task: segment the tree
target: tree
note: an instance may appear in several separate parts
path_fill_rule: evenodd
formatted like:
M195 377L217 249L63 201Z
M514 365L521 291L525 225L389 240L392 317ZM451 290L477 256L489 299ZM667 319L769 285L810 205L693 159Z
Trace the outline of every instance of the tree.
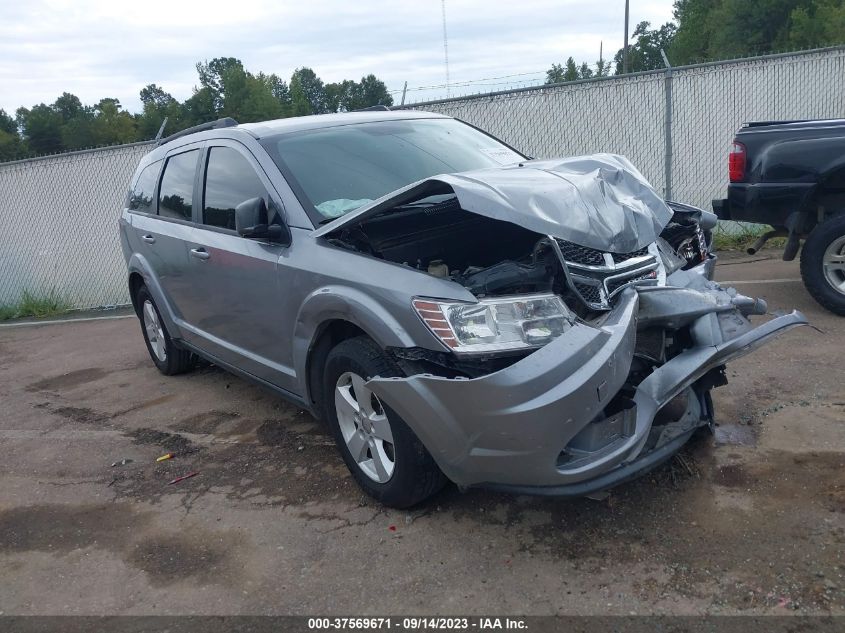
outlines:
M127 112L123 110L118 99L112 98L103 98L94 108L93 135L96 145L119 144L133 142L137 137L136 123L134 118Z
M328 109L324 83L317 76L312 69L303 67L295 70L290 80L291 112L294 116L325 113Z
M174 97L155 84L150 84L141 89L139 94L143 107L143 111L137 118L137 124L138 136L140 140L151 139L155 137L166 117L167 120L166 131L176 131L182 128L183 108Z
M792 49L804 49L829 46L845 42L845 3L835 0L821 0L808 6L797 7L790 13L789 22L788 47Z
M243 63L236 58L230 57L213 58L210 62L197 62L196 67L199 77L201 88L206 88L212 100L215 112L220 112L223 108L223 104L225 85L225 76L233 72L238 73L244 73Z
M62 131L63 119L57 111L48 105L41 103L29 109L22 107L16 111L16 120L26 140L31 151L36 154L44 154L60 152L64 149L62 141Z
M546 84L553 84L567 82L582 79L588 79L594 76L594 72L585 61L579 67L572 56L566 60L565 65L557 64L552 64L552 66L546 73Z
M0 161L14 160L22 157L26 154L26 149L20 136L18 130L18 125L14 118L8 115L4 110L0 109Z
M564 82L563 75L564 71L561 64L553 63L550 69L546 73L546 79L545 84L555 84Z
M676 0L674 7L674 18L678 25L675 35L667 53L675 66L703 61L709 58L710 41L712 36L713 26L711 15L721 2L721 0Z
M359 83L351 82L353 84L352 93L352 99L346 108L349 110L354 110L379 105L391 106L393 103L393 99L386 87L386 85L373 74L362 77Z
M650 22L644 21L638 24L633 33L633 41L629 46L629 68L631 72L638 72L663 68L665 67L661 53L661 49L668 51L673 40L677 27L671 23L667 23L656 29L650 29ZM623 63L624 49L619 49L614 58L616 66L616 74L623 74Z

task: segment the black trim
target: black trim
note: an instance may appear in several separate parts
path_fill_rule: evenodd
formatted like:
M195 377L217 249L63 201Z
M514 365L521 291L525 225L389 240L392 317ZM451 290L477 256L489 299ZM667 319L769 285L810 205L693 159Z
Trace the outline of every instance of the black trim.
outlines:
M672 457L690 438L696 428L673 439L629 464L618 467L604 474L587 481L557 486L540 486L497 484L485 483L471 486L515 494L552 497L578 497L615 487L639 477Z
M238 122L230 117L225 117L217 120L190 127L168 136L160 140L156 145L160 146L182 137L199 132L210 130L237 126Z
M211 354L199 349L194 345L182 339L174 340L177 345L186 349L212 363L237 376L262 387L266 388L287 400L291 403L305 410L314 415L311 405L304 399L300 396L271 383L263 379L238 368L222 360Z

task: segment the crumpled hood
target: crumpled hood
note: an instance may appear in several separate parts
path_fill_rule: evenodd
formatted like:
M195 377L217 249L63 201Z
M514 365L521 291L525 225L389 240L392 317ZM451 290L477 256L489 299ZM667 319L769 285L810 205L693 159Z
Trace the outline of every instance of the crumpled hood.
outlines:
M611 252L626 253L640 249L654 242L672 216L672 212L663 200L626 157L609 154L558 159L525 161L501 167L435 176L392 193L322 228L317 235L329 232L344 224L443 189L446 184L454 191L462 208L468 211L515 224L544 235L551 235L583 246Z

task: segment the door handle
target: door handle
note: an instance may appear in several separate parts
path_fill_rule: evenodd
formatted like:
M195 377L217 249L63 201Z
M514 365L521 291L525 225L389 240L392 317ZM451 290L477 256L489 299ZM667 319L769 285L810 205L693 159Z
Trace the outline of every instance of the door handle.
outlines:
M190 250L190 254L194 257L202 260L206 260L210 258L210 253L202 247L198 247Z
M149 244L152 244L156 242L155 237L150 234L149 234L141 236L143 237L140 238L145 242Z

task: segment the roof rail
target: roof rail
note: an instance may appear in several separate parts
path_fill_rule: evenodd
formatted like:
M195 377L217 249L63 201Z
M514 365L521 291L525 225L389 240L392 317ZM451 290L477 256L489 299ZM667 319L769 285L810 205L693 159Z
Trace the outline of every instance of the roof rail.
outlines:
M225 117L217 120L190 127L168 136L160 140L157 144L159 146L179 138L195 133L208 130L232 127L238 125L237 121L230 117Z
M379 111L390 111L390 109L387 105L379 104L380 105L375 105L363 108L352 110L349 112L356 112Z

